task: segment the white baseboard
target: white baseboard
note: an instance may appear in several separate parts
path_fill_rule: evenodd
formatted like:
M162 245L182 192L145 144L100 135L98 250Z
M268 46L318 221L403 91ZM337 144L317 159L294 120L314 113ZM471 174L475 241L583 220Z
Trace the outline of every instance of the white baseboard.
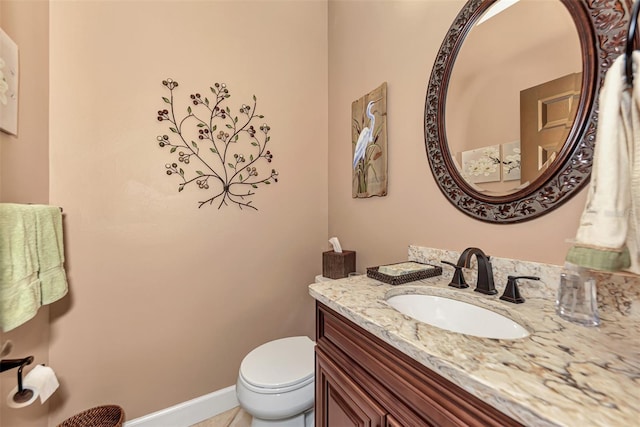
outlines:
M224 412L233 408L239 405L236 395L235 385L214 392L138 418L125 422L123 427L187 427Z

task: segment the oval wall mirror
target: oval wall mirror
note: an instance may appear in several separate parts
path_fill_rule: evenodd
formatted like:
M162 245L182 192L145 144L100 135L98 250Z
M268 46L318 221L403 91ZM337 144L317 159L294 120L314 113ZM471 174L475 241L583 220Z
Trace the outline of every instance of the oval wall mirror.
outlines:
M533 219L560 206L579 191L588 181L591 169L598 111L597 97L608 67L625 48L630 2L621 0L605 4L586 0L470 0L463 7L450 28L436 58L428 86L425 110L425 139L427 155L432 172L444 196L464 213L479 220L496 223L513 223Z

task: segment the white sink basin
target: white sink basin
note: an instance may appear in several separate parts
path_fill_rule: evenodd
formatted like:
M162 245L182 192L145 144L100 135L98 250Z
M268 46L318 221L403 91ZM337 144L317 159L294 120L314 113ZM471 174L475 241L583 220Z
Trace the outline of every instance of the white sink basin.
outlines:
M506 317L489 310L471 304L443 297L429 295L411 294L391 296L386 300L389 305L400 312L419 321L450 331L480 337L503 339L514 339L523 338L529 335L528 331L518 323Z

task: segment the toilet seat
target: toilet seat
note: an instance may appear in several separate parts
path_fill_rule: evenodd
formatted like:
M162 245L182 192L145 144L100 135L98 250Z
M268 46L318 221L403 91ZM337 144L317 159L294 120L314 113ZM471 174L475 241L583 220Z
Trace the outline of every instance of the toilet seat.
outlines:
M314 381L315 363L314 351L315 343L306 336L281 338L264 344L251 351L242 361L239 374L240 379L247 388L257 393L267 394L288 392L301 388Z

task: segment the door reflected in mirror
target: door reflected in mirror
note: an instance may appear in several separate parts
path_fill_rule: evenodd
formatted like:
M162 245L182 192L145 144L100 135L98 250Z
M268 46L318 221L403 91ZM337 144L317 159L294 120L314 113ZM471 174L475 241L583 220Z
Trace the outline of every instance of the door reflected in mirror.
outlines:
M445 127L449 153L460 174L470 187L481 194L500 196L520 191L541 176L560 156L572 128L580 100L583 62L580 40L573 18L565 6L559 0L521 0L483 21L502 2L497 2L484 13L466 36L455 61L448 85L445 110Z

